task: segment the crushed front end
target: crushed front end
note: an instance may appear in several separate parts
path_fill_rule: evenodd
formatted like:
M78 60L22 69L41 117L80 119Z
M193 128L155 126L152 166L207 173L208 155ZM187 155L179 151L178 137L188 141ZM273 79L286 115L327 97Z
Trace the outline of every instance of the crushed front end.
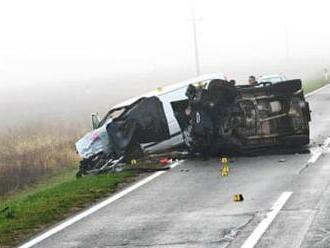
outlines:
M117 164L121 162L126 162L133 158L135 159L144 156L142 144L153 142L160 142L170 137L169 130L162 103L157 97L148 97L139 99L130 105L111 110L100 123L98 128L88 133L76 143L76 148L82 159L77 177L88 174L97 174L106 172L110 170L114 170Z

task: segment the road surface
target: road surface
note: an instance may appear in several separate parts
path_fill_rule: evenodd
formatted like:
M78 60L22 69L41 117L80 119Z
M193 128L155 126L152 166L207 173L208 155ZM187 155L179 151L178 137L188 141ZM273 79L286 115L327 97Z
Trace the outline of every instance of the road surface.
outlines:
M207 161L195 160L186 161L128 194L35 245L35 247L57 248L86 247L243 247L309 247L330 247L330 155L327 150L328 143L321 147L330 134L330 87L326 87L308 98L312 112L311 135L311 148L313 153L282 155L268 155L256 157L243 157L233 158L229 164L230 172L228 177L222 177L219 172L220 166L218 159L211 159ZM232 201L234 193L243 193L244 202Z

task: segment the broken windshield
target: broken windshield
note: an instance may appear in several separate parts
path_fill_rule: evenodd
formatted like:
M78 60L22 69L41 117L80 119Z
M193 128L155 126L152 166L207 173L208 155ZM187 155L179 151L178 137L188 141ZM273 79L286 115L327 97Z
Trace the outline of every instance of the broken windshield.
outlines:
M127 107L128 106L123 106L125 107L122 107L115 109L110 110L103 118L100 122L98 126L99 127L103 126L106 123L111 119L113 119L117 118L122 114L124 113Z

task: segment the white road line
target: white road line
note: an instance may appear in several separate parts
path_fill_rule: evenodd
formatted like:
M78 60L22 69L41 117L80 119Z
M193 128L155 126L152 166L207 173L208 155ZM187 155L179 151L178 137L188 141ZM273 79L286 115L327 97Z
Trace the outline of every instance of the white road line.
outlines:
M292 194L292 192L283 192L271 209L271 211L267 213L267 214L266 218L262 220L256 228L244 243L241 247L242 248L253 248L268 228L277 215L285 204Z
M325 148L327 148L330 143L330 137L328 137L324 142L321 147L317 147L317 148L311 150L312 155L310 159L307 161L307 165L315 163L324 152ZM309 97L330 86L330 83L328 83L320 88L313 91L305 95L307 97Z
M94 213L104 207L110 204L126 195L140 187L146 184L154 179L167 172L168 171L159 171L154 173L148 177L123 190L116 194L95 205L83 212L82 212L58 225L33 239L25 243L17 248L29 248L44 240L53 235L61 231L69 226L90 215ZM174 163L170 166L173 168L183 162L183 160Z
M312 149L310 150L312 154L312 155L308 161L307 160L307 164L311 164L315 163L322 154L322 149L320 147L316 147L318 148Z
M329 146L330 142L330 137L327 137L321 146L316 148L312 150L311 151L312 155L310 159L308 160L307 164L312 164L316 162L323 153L325 149Z
M322 87L315 90L305 95L307 97L309 97L326 88L330 86L330 84L327 84L323 86Z

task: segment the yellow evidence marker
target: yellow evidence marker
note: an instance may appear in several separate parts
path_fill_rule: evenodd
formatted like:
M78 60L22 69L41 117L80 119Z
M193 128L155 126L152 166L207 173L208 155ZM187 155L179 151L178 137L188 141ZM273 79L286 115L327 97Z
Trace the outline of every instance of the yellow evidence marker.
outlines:
M226 157L222 157L221 160L222 165L223 163L223 168L221 170L221 175L223 176L227 176L229 175L229 171L228 160Z
M244 200L244 199L243 195L239 193L240 194L234 194L233 199L233 201L238 202L240 202Z

